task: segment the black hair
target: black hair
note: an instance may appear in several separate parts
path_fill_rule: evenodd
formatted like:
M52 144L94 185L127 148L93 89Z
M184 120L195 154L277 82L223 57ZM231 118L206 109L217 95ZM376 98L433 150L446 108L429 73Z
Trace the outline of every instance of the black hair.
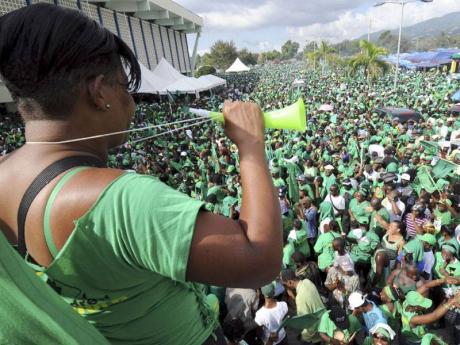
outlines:
M297 281L300 279L298 278L297 278L294 271L290 269L285 269L281 271L281 280L284 282L286 282L290 280Z
M442 225L440 231L441 233L445 233L446 234L450 237L454 237L455 233L455 229L452 227L444 225Z
M222 329L225 336L228 340L232 342L241 341L245 335L245 331L244 324L241 320L237 318L233 318L233 319L223 322Z
M49 4L40 3L22 8L0 17L0 73L13 97L30 118L38 118L37 109L51 118L63 118L71 113L77 100L80 85L103 73L109 79L115 79L117 72L125 68L128 78L126 86L130 92L136 91L140 85L141 75L139 63L130 48L118 37L79 11Z

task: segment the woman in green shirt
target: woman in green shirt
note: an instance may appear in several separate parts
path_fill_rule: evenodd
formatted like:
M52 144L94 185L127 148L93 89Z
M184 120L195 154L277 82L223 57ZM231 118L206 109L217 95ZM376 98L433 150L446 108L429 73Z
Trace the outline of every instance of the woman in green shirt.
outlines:
M324 227L324 233L319 236L316 242L314 247L314 251L318 254L318 265L321 271L326 271L333 264L335 256L334 251L332 247L332 243L334 239L340 237L340 229L338 223L332 219L329 224Z
M421 344L423 338L427 332L426 330L426 326L440 319L453 307L457 306L460 302L460 294L458 294L453 298L437 307L432 313L426 313L426 310L432 306L432 302L430 299L423 297L418 291L410 291L406 296L406 298L401 309L402 323L401 333L402 343L405 344Z
M126 131L134 115L135 104L130 93L137 90L141 82L140 66L134 54L122 40L79 11L43 3L22 8L0 17L0 75L18 103L18 109L25 123L26 144L0 162L0 222L2 230L11 244L18 244L20 250L55 290L82 315L90 321L113 344L190 344L215 343L213 333L218 332L217 318L207 304L200 283L222 286L259 287L271 281L278 273L282 255L282 241L280 211L265 157L263 114L257 105L227 102L224 107L225 133L238 146L243 196L239 222L203 210L203 203L192 199L166 186L156 178L105 168L109 149L119 146L127 140ZM23 233L19 231L17 216L24 193L39 174L53 163L75 156L97 163L98 168L74 165L70 171L51 178L30 206Z

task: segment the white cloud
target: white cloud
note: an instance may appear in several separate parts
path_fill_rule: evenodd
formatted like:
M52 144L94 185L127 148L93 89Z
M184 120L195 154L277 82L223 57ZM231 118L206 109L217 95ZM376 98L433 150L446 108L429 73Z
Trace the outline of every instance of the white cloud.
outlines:
M217 0L213 1L191 0L179 0L180 4L204 17L205 21L205 25L208 29L225 31L232 30L257 29L278 26L278 27L295 26L325 22L336 19L340 13L368 2L368 0L324 0L320 1L300 0L292 0L288 1L284 0L237 0L231 1Z
M400 6L388 4L377 8L372 7L366 13L357 13L350 10L340 15L338 19L327 23L318 23L299 27L297 26L288 26L287 31L290 38L295 39L302 42L306 40L317 40L324 39L333 42L339 42L345 39L357 38L368 31L369 19L371 19L371 24L372 32L388 29L394 29L399 27L400 17ZM460 11L460 1L456 0L433 0L435 2L426 4L420 3L414 3L406 5L404 16L404 26L409 26L435 17L439 17L452 12Z

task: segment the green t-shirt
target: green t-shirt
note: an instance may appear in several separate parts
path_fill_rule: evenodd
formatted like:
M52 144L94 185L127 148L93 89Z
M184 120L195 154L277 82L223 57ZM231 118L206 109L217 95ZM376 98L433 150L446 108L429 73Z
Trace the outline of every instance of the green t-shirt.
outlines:
M390 217L389 212L383 207L377 211L372 211L370 219L370 229L372 230L380 236L382 236L385 234L385 230L376 219L376 213L377 213L388 223L390 219Z
M75 221L75 229L51 265L43 271L56 291L83 316L89 321L113 344L201 344L211 335L217 324L216 316L207 304L202 285L186 282L186 270L197 214L204 204L176 191L152 177L130 173L126 173L116 179L102 192L97 201L85 215Z
M440 225L448 225L450 224L452 219L451 214L449 211L444 212L440 212L439 209L436 208L434 211L434 215L436 219L436 220L440 221Z
M304 279L298 283L296 290L296 299L297 315L302 315L311 314L325 308L318 291L315 285L308 279ZM301 334L302 340L304 341L316 343L321 341L318 332L317 326L313 327L309 327L303 330Z
M207 197L209 197L211 195L215 194L218 202L221 203L226 196L225 192L223 191L221 186L218 186L217 185L210 187L207 191Z
M319 333L324 333L330 337L334 337L334 333L338 329L334 322L329 318L330 311L327 311L322 315L318 329ZM349 324L349 328L344 330L340 330L345 336L344 341L347 342L353 334L361 329L361 325L359 321L356 317L352 315L348 315Z
M332 247L332 242L335 238L340 237L340 234L331 231L326 233L321 234L316 242L314 247L314 251L319 254L318 259L318 267L324 271L325 269L333 264L335 258L334 251Z
M367 210L368 207L370 207L370 203L368 201L364 201L360 203L357 199L351 199L349 207L353 215L360 224L368 224L369 222L369 213Z
M413 317L417 315L416 313L405 311L406 306L404 304L403 307L400 309L402 326L401 331L402 335L408 340L412 342L420 342L423 337L426 333L425 325L418 325L414 327L410 326L410 321Z
M52 290L49 286L44 283L14 250L0 231L0 289L1 293L0 314L1 323L0 330L0 344L34 344L38 345L61 344L78 345L82 344L109 345L108 341L90 324L82 318Z

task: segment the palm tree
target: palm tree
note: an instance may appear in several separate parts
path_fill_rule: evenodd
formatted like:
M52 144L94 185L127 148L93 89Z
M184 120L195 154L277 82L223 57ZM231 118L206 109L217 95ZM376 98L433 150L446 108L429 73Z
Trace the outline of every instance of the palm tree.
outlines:
M335 49L326 41L321 41L318 47L317 46L318 49L313 52L308 52L306 55L308 60L316 67L316 61L320 61L320 63L324 66L325 63L329 63L334 56L335 54Z
M388 53L386 49L378 46L372 43L365 40L359 41L362 52L354 56L350 61L350 66L353 73L356 73L358 70L363 69L365 75L369 82L379 77L380 75L385 74L389 71L390 67L388 63L384 61L379 59L379 57Z

